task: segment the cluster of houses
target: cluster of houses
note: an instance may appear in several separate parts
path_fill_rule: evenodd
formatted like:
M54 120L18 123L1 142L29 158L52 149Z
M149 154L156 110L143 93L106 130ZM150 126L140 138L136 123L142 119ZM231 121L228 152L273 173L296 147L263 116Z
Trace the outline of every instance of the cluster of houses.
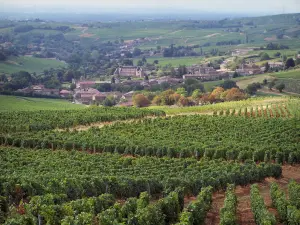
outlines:
M197 79L203 81L210 81L224 79L230 79L229 74L228 72L220 71L215 70L213 67L205 66L202 65L200 66L187 67L187 70L188 74L183 75L183 80L191 78Z

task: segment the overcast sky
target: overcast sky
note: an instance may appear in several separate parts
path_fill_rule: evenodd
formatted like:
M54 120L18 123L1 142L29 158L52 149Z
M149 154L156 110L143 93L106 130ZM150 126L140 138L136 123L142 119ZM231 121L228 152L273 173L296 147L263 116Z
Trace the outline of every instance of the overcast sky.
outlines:
M96 9L100 9L104 10L107 9L122 10L135 9L137 8L143 10L152 9L166 10L170 8L184 10L217 12L234 12L279 13L300 13L300 0L146 0L148 1L140 0L64 0L0 0L0 8L5 9L9 7L34 7L38 9L48 7L66 7L79 10Z

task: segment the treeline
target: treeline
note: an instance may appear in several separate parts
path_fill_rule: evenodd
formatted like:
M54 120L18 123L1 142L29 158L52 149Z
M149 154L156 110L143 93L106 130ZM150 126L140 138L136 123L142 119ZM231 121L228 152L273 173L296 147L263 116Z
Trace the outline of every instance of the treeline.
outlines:
M241 40L232 40L228 41L221 41L216 43L217 46L230 45L238 45L242 43Z

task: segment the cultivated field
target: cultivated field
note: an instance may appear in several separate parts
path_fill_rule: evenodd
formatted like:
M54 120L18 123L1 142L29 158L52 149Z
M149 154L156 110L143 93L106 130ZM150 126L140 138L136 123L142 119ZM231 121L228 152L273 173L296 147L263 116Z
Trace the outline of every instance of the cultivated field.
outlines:
M65 100L54 99L32 98L24 97L12 96L0 95L0 111L7 111L5 112L14 111L26 111L47 110L59 110L74 109L78 109L83 108L86 106L74 104Z
M28 111L18 111L0 112L0 156L2 160L0 180L0 221L4 224L83 224L90 225L99 224L112 225L125 223L141 225L148 224L170 225L221 224L297 224L300 208L296 200L299 196L300 185L290 180L300 181L299 170L300 155L299 150L300 119L299 99L283 97L273 97L187 108L159 108L155 110L131 108L114 108L94 107L83 109ZM210 115L197 115L179 116L183 113L202 113ZM72 128L79 125L89 127L81 131ZM91 127L98 122L104 122L102 127ZM165 117L165 113L172 116Z
M54 59L34 58L36 57L26 56L20 56L18 57L12 57L8 59L8 60L4 62L0 62L0 73L5 73L9 74L14 73L21 71L26 71L30 73L34 73L34 72L38 74L43 72L45 70L52 68L64 67L67 65L66 64L60 61Z

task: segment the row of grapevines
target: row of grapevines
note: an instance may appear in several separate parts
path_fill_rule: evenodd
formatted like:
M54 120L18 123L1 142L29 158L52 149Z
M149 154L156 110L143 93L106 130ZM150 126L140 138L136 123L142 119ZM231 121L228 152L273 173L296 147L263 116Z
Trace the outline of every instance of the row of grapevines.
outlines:
M115 107L111 108L101 107L92 107L92 108L76 110L55 110L35 111L31 112L27 111L9 112L0 112L0 123L1 125L0 132L6 133L7 132L17 132L45 130L49 130L57 128L66 128L73 127L79 125L88 125L92 123L99 122L103 122L120 120L133 119L143 118L149 116L163 116L165 115L164 111L133 108L121 108Z
M293 181L289 182L288 188L289 200L290 204L298 209L300 209L300 184L296 183L296 181L292 180Z
M229 185L227 186L226 197L224 201L224 205L220 212L220 225L233 225L237 224L236 212L237 202L237 198L235 194L235 186L233 185Z
M275 160L279 163L291 161L292 162L300 162L300 156L299 152L300 146L299 138L300 128L300 120L296 118L286 119L275 119L270 120L262 118L251 120L241 117L229 117L193 116L178 116L171 118L166 118L148 119L131 123L119 123L101 128L95 128L85 131L62 132L54 131L47 131L7 134L0 135L0 144L26 148L49 148L53 150L57 149L76 150L96 152L107 152L138 156L179 157L207 157L211 159L217 159L238 160L243 161L247 159L252 159L256 161L264 161L266 153L269 157L269 160Z
M172 191L180 186L185 188L185 193L195 195L200 191L202 187L212 186L215 190L225 188L228 183L234 183L238 185L246 185L252 182L256 182L268 177L279 177L282 171L280 165L263 163L259 164L252 162L243 164L236 162L230 162L218 160L209 160L204 159L200 161L193 159L158 158L150 157L125 158L118 154L110 154L94 155L78 152L55 151L43 150L39 151L19 149L0 148L0 156L3 160L0 166L1 173L0 178L0 195L5 196L10 200L10 204L18 203L23 199L27 200L31 196L40 195L44 195L48 193L66 195L68 200L74 200L80 198L98 196L105 193L109 193L119 198L124 198L137 196L142 192L146 191L153 195Z
M278 212L281 222L291 225L299 225L300 221L299 199L300 194L300 185L298 184L294 181L290 181L288 187L289 200L287 200L284 191L279 188L278 184L274 183L271 185L271 189L270 191L273 205L275 206Z
M36 196L32 197L29 203L19 205L19 207L17 208L24 207L24 211L22 214L25 216L20 216L20 212L11 210L10 215L6 220L6 224L14 224L17 220L21 225L27 220L31 220L32 224L61 224L61 220L66 217L68 218L71 217L75 218L80 221L80 217L87 214L95 215L109 208L114 205L115 199L112 195L108 194L104 194L98 197L85 198L72 201L64 203L60 202L63 200L54 195L49 194L46 196ZM56 199L57 201L53 201Z
M258 118L256 117L275 118L281 118L290 117L290 113L285 105L286 104L274 104L276 105L271 105L251 107L249 109L248 107L241 109L243 108L235 109L229 109L218 111L214 111L213 114L215 116L240 116Z
M271 184L270 193L272 201L272 203L275 207L277 210L281 221L286 221L287 217L287 210L288 202L286 199L285 193L279 188L278 184L274 183Z
M251 200L251 208L255 218L256 224L265 225L274 225L276 224L276 220L274 215L269 212L266 207L263 199L261 195L260 194L259 189L257 184L255 184L251 186L250 196Z
M204 224L207 212L208 212L211 207L212 201L212 188L210 187L206 187L208 188L203 188L197 197L197 199L189 204L185 210L181 214L179 223L176 225L199 225Z

